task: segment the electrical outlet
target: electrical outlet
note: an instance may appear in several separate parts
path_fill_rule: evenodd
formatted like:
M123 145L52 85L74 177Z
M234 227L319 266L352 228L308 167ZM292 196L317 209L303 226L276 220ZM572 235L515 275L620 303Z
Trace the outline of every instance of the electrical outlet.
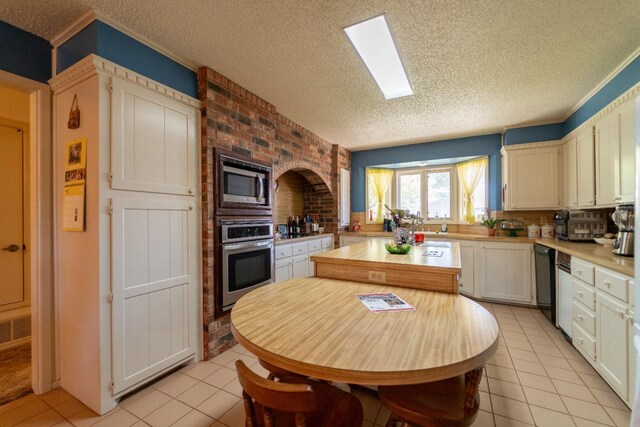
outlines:
M386 282L386 273L384 272L369 271L368 274L368 279L372 281L379 282Z

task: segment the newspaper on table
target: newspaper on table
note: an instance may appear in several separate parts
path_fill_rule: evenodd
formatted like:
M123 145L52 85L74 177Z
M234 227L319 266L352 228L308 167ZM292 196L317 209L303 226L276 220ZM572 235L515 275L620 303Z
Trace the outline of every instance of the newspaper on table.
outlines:
M361 294L356 294L356 296L370 311L375 312L400 311L408 311L415 310L415 308L408 304L396 295L393 293L365 293Z

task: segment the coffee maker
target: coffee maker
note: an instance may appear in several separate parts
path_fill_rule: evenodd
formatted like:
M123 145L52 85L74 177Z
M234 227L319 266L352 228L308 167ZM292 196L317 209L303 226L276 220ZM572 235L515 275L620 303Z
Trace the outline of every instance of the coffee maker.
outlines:
M622 204L617 206L611 217L612 219L618 227L618 231L613 248L613 253L617 255L626 256L634 256L634 204Z

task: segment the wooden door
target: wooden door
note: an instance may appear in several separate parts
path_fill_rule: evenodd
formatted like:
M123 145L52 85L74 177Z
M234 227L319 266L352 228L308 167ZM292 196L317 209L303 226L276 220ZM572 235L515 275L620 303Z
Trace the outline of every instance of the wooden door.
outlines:
M195 193L199 148L197 144L197 109L178 102L129 82L114 78L112 82L112 153L112 189L118 189L186 195Z
M531 303L531 288L532 284L531 277L531 262L532 246L525 244L501 244L481 243L479 248L477 261L474 266L479 272L481 296L498 300Z
M617 147L614 152L615 156L614 160L615 194L615 203L633 203L635 200L635 158L636 140L635 142L636 128L635 98L619 106L614 112L617 120L617 125L619 130Z
M590 207L595 205L595 170L594 147L594 132L593 127L588 127L578 134L577 139L577 205L581 207Z
M577 170L577 149L576 139L572 137L563 147L563 157L562 155L563 163L563 192L564 206L567 208L574 208L577 204L578 183Z
M0 192L2 200L2 208L0 210L0 270L2 277L0 284L0 311L17 307L24 304L27 299L24 284L23 218L23 132L15 128L0 126L0 146L2 150L0 157Z
M609 114L598 121L595 125L596 148L595 152L596 156L595 162L596 166L596 205L601 206L611 206L615 204L614 171L613 163L615 157L614 150L614 146L617 142L618 134L618 124L614 114Z
M617 392L626 400L628 396L629 376L628 360L629 356L630 317L626 306L601 292L597 290L596 299L596 366L598 371Z
M112 199L112 349L114 394L127 389L154 374L194 355L196 351L197 310L196 303L198 268L197 260L196 225L199 218L189 202L157 200Z

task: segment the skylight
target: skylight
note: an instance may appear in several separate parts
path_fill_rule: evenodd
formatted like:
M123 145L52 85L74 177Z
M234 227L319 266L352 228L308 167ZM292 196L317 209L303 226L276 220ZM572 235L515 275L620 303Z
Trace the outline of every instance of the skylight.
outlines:
M414 94L396 48L384 15L380 15L345 28L345 31L387 100L411 95Z

